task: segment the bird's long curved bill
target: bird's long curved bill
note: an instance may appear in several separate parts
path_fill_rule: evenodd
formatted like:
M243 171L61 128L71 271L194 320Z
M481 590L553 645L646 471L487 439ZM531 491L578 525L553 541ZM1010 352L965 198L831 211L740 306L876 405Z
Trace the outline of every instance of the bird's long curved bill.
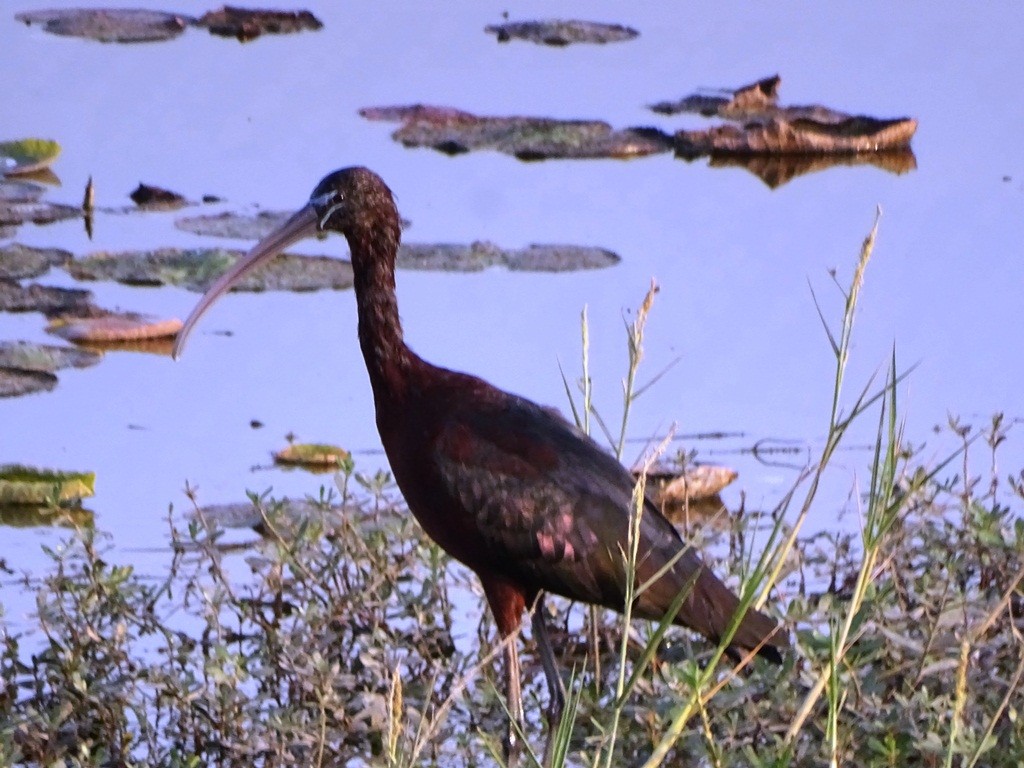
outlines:
M318 233L318 216L313 205L307 205L290 217L287 221L260 240L249 252L240 259L209 288L192 311L177 335L172 354L174 360L179 357L192 330L199 320L221 295L228 291L238 280L261 264L276 256L289 246L300 240Z

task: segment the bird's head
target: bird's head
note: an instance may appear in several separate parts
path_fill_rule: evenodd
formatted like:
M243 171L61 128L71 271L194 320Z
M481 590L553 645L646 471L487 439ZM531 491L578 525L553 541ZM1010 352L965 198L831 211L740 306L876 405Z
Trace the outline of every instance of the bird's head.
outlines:
M174 359L179 356L190 333L201 317L217 300L245 275L282 252L291 245L305 238L329 231L338 232L350 237L361 228L369 228L384 215L386 221L395 223L392 228L397 232L397 214L391 192L379 176L366 168L352 167L336 171L323 178L314 190L308 203L282 224L264 237L246 254L214 282L191 312L177 336L173 351Z
M363 167L351 167L332 172L320 181L311 195L309 204L317 214L319 232L331 231L349 234L371 218L379 218L381 212L394 209L394 201L391 191L377 174Z

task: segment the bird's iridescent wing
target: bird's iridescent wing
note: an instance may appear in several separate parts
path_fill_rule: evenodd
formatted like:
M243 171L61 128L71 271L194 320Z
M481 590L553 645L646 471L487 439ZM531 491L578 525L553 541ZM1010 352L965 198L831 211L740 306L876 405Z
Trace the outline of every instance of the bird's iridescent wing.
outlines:
M437 445L437 458L442 476L457 504L470 513L495 562L507 563L517 576L537 588L619 609L624 598L625 556L634 482L630 474L614 459L583 434L551 412L522 399L509 397L485 409L478 406L452 412ZM641 576L652 574L685 547L677 532L650 504L645 508L640 528ZM701 567L694 553L687 553L678 560L679 577L667 580L667 589Z

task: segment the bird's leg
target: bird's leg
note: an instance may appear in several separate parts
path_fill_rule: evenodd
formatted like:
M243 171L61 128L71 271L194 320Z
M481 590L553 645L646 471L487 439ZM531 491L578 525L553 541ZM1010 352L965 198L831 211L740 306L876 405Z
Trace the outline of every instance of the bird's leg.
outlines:
M504 744L504 755L509 768L516 766L523 746L525 727L517 644L523 611L526 605L526 598L521 588L503 578L484 572L479 575L504 646L505 664L506 701L510 720Z
M548 730L544 753L544 766L550 765L554 735L560 723L564 709L565 699L564 685L558 672L554 654L547 631L543 613L543 593L541 593L535 602L532 617L533 635L539 651L549 691L549 703L547 712Z
M522 749L522 742L525 731L524 711L522 702L520 668L517 647L517 632L504 637L505 650L506 697L510 720L504 745L504 755L508 768L515 768Z

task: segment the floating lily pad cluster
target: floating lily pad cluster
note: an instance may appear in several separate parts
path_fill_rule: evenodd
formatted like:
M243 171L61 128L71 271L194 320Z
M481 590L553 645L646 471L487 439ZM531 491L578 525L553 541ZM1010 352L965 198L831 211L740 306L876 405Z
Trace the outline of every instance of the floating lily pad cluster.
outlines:
M97 8L52 9L19 13L14 17L28 26L35 25L52 34L90 39L107 43L133 43L166 41L177 37L190 26L207 29L211 34L224 37L233 37L243 42L254 39L264 34L283 34L322 29L322 23L310 11L278 11L225 6L197 18L179 13L139 9Z
M95 305L91 291L29 283L53 268L62 269L79 281L113 281L132 286L176 286L199 292L207 290L217 278L244 254L243 250L217 247L179 248L116 252L97 251L77 258L63 250L33 248L17 243L0 246L0 311L43 313L49 320L46 331L94 351L114 349L169 354L181 321L175 318L159 318L129 311L114 312ZM401 268L422 270L473 271L500 265L513 270L562 271L608 267L620 261L617 255L601 248L564 245L534 245L520 249L504 249L485 241L468 244L404 244L398 260ZM354 283L351 262L334 257L284 254L257 269L233 287L238 291L307 291L350 288ZM290 214L263 210L252 214L224 211L218 214L181 216L175 223L179 229L201 235L247 240L262 237ZM85 216L83 208L41 202L43 188L25 181L0 181L0 222L50 221L61 216ZM1 362L0 396L12 396L50 390L58 383L53 370L23 368ZM151 185L141 184L131 195L138 208L102 209L106 215L127 215L140 209L163 211L194 205L185 196Z
M672 151L672 138L657 129L642 128L613 129L607 122L592 120L561 120L549 118L517 116L503 117L481 116L453 108L425 105L406 106L374 107L360 109L360 115L369 120L402 122L401 127L391 135L397 141L408 147L428 147L450 155L462 154L473 150L491 149L526 160L561 159L631 158Z
M773 188L799 175L837 165L870 164L890 172L903 173L917 166L910 145L918 123L912 118L879 119L860 115L852 115L819 105L789 107L778 105L779 76L773 76L723 95L695 94L674 102L659 102L650 108L662 116L689 113L718 117L732 122L700 131L680 130L673 134L651 127L616 128L598 120L567 120L522 116L481 116L451 107L421 104L362 108L359 113L367 120L401 122L391 138L408 147L428 147L452 156L486 148L527 160L612 158L626 159L670 152L685 160L710 155L713 167L742 166L759 176Z

